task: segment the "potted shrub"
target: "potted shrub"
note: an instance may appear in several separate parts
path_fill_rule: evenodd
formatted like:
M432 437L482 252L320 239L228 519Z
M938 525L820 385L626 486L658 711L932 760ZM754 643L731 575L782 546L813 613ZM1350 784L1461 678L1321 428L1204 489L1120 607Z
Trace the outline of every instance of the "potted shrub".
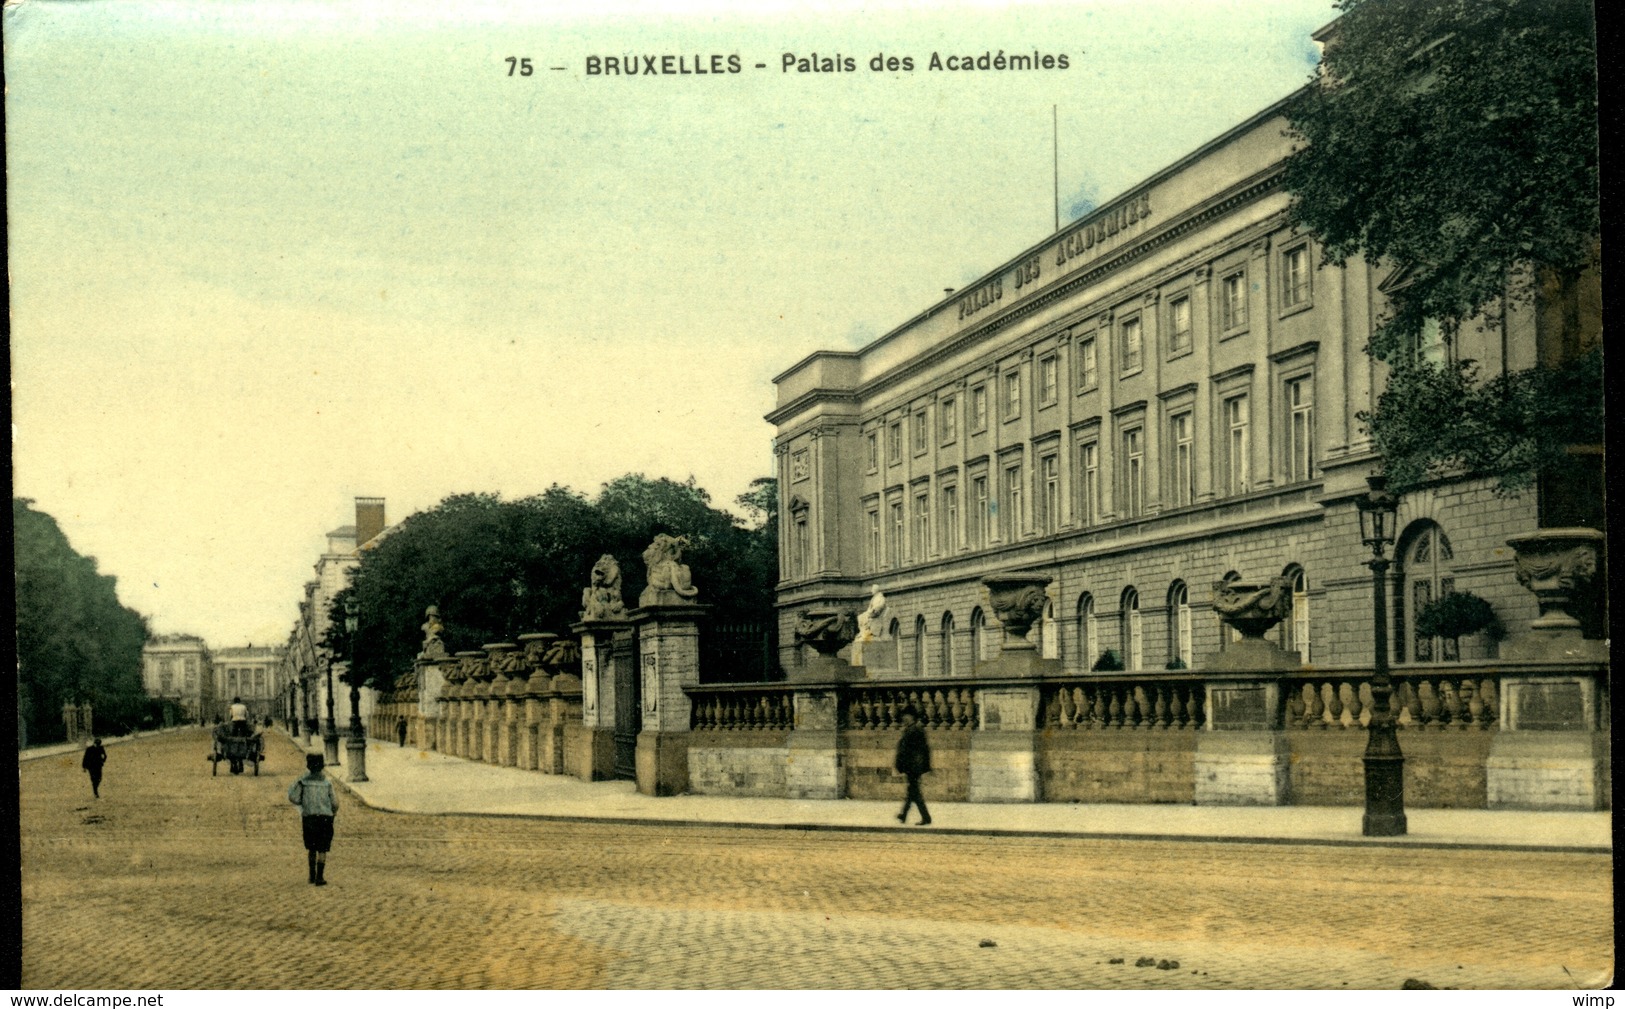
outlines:
M1416 633L1426 637L1439 637L1450 644L1445 654L1450 658L1460 657L1458 641L1462 637L1481 632L1487 632L1492 641L1504 637L1504 630L1490 602L1472 593L1456 591L1444 594L1426 605L1417 616L1415 623Z
M1092 670L1097 672L1110 671L1121 671L1125 668L1121 659L1115 651L1109 649L1102 652L1099 658L1093 665Z

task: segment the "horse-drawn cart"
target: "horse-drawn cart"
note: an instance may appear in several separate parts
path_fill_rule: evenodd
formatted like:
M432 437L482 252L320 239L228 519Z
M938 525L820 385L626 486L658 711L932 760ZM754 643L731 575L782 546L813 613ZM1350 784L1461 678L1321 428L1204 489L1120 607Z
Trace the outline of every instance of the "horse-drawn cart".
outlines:
M209 757L213 774L218 775L218 762L227 761L232 774L242 774L247 762L253 762L254 775L258 776L261 762L264 758L263 736L258 731L244 737L233 734L228 724L216 725L213 736L213 750Z

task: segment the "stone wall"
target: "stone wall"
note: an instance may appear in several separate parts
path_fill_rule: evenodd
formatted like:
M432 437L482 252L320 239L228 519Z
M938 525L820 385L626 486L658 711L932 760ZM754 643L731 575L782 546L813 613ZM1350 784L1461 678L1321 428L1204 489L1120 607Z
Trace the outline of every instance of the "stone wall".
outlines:
M1160 731L1108 732L1049 730L1039 735L1038 764L1043 800L1054 802L1115 803L1190 803L1194 801L1194 762L1197 733Z
M1446 729L1400 732L1398 738L1405 759L1404 796L1408 808L1486 808L1486 761L1497 732ZM1290 802L1296 805L1360 805L1364 800L1363 756L1368 736L1364 730L1309 730L1288 730L1285 735L1289 749Z
M889 799L901 803L906 790L906 779L893 768L900 731L894 730L852 730L842 734L841 759L845 762L848 797L856 799ZM928 801L966 801L969 796L970 766L970 732L947 732L927 731L927 739L930 746L933 771L923 779L922 789Z
M690 792L700 794L776 797L786 795L786 767L788 730L731 730L727 731L695 731L688 734L688 771Z

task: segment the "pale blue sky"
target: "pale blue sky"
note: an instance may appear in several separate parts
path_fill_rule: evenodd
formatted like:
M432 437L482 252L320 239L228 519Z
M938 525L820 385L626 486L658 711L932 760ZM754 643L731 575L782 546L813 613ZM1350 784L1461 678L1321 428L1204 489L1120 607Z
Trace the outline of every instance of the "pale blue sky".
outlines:
M350 522L355 494L385 496L392 521L459 491L534 494L556 481L588 491L627 471L696 479L724 504L770 468L771 377L810 351L881 334L1052 231L1051 105L1058 105L1061 204L1109 198L1304 83L1314 62L1310 32L1334 17L1328 0L1005 3L916 11L898 3L755 6L602 2L584 5L265 3L28 0L5 11L15 494L35 499L161 631L193 631L220 645L282 640L328 529ZM584 75L588 55L739 53L741 75L613 78ZM999 52L1067 52L1067 72L928 72L929 55ZM853 56L854 73L781 74L782 53ZM866 63L877 53L915 58L914 73L870 73ZM504 56L531 57L536 74L509 78Z

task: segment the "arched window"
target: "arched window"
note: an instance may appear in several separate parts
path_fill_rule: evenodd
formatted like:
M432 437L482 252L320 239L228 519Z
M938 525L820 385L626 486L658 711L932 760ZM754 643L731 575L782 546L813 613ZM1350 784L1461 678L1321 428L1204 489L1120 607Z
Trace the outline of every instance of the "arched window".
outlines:
M927 674L927 624L923 615L917 617L915 625L915 655L914 670L916 675L923 680Z
M1077 622L1078 644L1076 662L1076 672L1088 672L1099 658L1102 647L1095 614L1095 607L1092 595L1086 591L1080 596L1077 606Z
M1407 647L1414 662L1454 661L1460 658L1456 642L1417 635L1410 630L1418 614L1435 599L1454 591L1453 552L1448 538L1440 527L1430 521L1412 526L1401 539L1402 547L1397 555L1399 562L1394 573L1394 643L1396 661L1406 661Z
M1193 664L1191 622L1191 616L1187 585L1181 580L1175 580L1170 587L1168 595L1168 624L1169 630L1168 651L1171 667L1177 660L1178 668L1191 668Z
M1141 667L1143 659L1141 617L1139 607L1140 602L1137 590L1131 586L1123 591L1121 598L1121 642L1122 656L1125 669L1137 669Z
M988 636L984 611L979 607L973 610L971 617L971 651L973 663L987 661L987 640Z
M1047 659L1058 659L1060 655L1060 632L1055 620L1053 601L1046 600L1040 619L1029 632L1028 638L1037 648L1041 657Z
M954 650L954 623L952 612L943 614L940 631L940 651L939 656L940 674L945 677L952 677L956 674Z
M1309 605L1305 571L1300 565L1290 564L1282 573L1292 586L1292 611L1289 619L1279 625L1280 645L1285 651L1297 651L1302 662L1311 662L1310 642Z

